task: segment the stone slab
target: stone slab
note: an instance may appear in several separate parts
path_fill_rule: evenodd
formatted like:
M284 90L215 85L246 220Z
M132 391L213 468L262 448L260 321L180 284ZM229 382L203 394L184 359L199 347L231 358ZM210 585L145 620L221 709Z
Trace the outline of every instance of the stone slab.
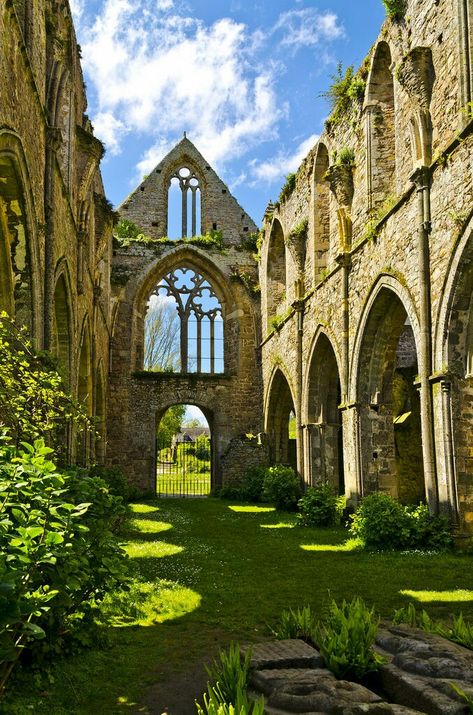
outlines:
M370 704L383 702L381 697L359 684L334 678L332 674L327 671L322 671L310 691L307 683L299 683L293 680L285 681L268 699L269 705L281 708L295 713L322 712L332 715L337 715L344 712L344 709L349 708L361 703Z
M323 667L324 663L323 658L317 650L300 639L269 641L252 646L252 659L251 663L252 667L258 670L266 669L287 668L314 668ZM242 647L242 654L244 655L247 649Z
M446 680L442 681L424 677L405 672L392 663L381 667L380 676L382 687L389 699L399 704L411 706L428 715L465 715L465 702L460 700L451 687L445 687L450 681Z
M307 693L316 688L321 678L331 678L335 681L335 676L325 669L317 668L306 669L302 668L278 668L276 669L269 669L257 670L252 673L250 680L250 684L265 695L267 696L283 686L287 683L295 683L301 688L307 688Z

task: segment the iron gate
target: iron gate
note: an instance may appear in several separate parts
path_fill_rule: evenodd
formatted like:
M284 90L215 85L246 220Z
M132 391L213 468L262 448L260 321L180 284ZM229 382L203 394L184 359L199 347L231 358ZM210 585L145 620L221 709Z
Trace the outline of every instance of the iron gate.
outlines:
M157 443L156 447L157 461L157 495L161 497L201 497L206 496L210 493L211 485L211 442L209 437L201 436L192 441L173 439L171 446Z

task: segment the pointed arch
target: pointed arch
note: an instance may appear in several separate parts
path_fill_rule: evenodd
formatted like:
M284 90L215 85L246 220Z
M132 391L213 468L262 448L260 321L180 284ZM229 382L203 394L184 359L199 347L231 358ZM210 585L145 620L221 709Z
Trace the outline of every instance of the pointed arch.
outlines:
M364 493L379 491L386 492L406 503L417 503L426 497L423 466L420 399L417 387L419 330L417 320L411 322L410 315L415 315L411 303L406 305L401 296L408 296L395 279L385 276L379 280L365 306L357 348L354 375L356 387L355 401L359 404L360 416L361 468Z
M99 464L103 464L106 456L106 385L104 375L103 363L101 360L95 373L95 410L94 414L95 420L95 436L94 453L95 461Z
M365 98L365 124L367 155L367 182L368 204L369 210L376 210L394 190L395 184L395 116L394 83L391 69L392 61L391 51L387 42L381 41L376 46L367 83Z
M268 328L270 319L278 312L278 308L286 299L287 280L286 271L286 248L283 229L279 219L274 219L271 229L267 252L267 264L266 268L267 278L267 314Z
M70 385L72 350L72 323L70 292L70 283L68 277L67 267L65 264L58 274L56 279L54 293L53 331L52 338L52 351L59 359L64 379L66 386Z
M272 464L284 464L290 466L297 472L297 439L291 437L289 431L289 423L291 416L296 414L294 394L289 381L281 368L276 366L270 381L266 398L265 421L265 429L268 439L270 460Z

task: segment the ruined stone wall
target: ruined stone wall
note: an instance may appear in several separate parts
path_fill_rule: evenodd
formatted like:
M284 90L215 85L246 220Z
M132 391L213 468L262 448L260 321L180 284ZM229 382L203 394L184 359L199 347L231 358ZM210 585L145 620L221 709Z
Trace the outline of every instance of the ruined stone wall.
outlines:
M1 297L9 311L15 315L18 322L27 324L38 348L49 349L60 357L61 369L72 393L76 395L79 388L78 370L85 331L89 335L87 355L82 355L83 363L88 365L89 378L87 394L79 397L86 402L90 417L105 410L110 324L110 266L112 215L105 198L99 170L103 147L93 135L90 122L85 114L86 100L77 44L68 3L43 0L31 3L20 0L8 0L0 7L0 32L2 39L0 58L0 196L2 257L0 264L1 279L12 287L13 298ZM95 440L91 438L83 455L76 453L74 438L69 446L69 458L84 461L94 460ZM95 403L99 371L103 398L101 408ZM104 445L106 438L103 418L101 428Z
M117 308L114 324L111 365L109 430L110 462L122 466L130 481L144 491L154 491L156 483L156 451L155 441L157 424L168 407L175 404L194 404L203 411L209 423L212 437L212 487L235 478L235 464L228 457L230 446L243 435L262 432L261 403L262 404L260 304L257 268L251 250L244 246L247 229L252 232L257 228L229 194L205 160L187 139L183 139L158 166L144 183L120 206L120 216L139 225L152 239L127 245L116 243L113 257L112 286ZM144 371L144 324L150 295L163 276L182 267L206 277L221 302L224 328L224 373L186 372L172 373ZM202 212L204 227L208 216L223 234L223 246L191 244L183 240L161 242L154 239L163 235L167 212L167 191L169 176L182 166L188 167L202 178ZM238 473L242 474L247 469L242 454L247 447L249 464L254 462L252 443L243 441L238 451Z
M381 489L399 496L406 485L396 481L396 460L392 384L396 352L404 320L409 318L419 364L416 384L421 396L421 425L415 429L423 450L421 476L425 481L425 496L433 507L459 514L463 525L471 520L473 478L467 445L471 431L471 378L465 378L464 359L455 370L449 366L448 344L459 342L452 323L453 289L462 271L460 256L473 239L467 224L473 207L472 122L462 108L459 9L455 4L409 1L405 19L399 22L387 21L359 73L366 82L365 94L351 103L340 121L329 120L325 131L298 169L294 191L265 216L261 269L263 323L270 333L263 345L262 359L267 430L269 394L275 366L280 366L294 390L299 427L298 468L308 480L311 474L310 451L307 443L311 360L321 331L329 337L339 366L346 494L356 498L368 490ZM272 260L271 235L274 221L281 223L286 243L286 302L277 308L286 321L272 333L268 311L268 270ZM291 234L304 218L309 222L304 250L294 251ZM325 195L319 188L324 181L330 190L328 220L318 221ZM328 248L325 257L320 252L320 223L326 226ZM319 170L328 155L328 172ZM386 84L393 88L390 107ZM390 136L389 123L393 128L391 144L384 139ZM303 335L298 343L301 315ZM407 453L400 462L405 472Z

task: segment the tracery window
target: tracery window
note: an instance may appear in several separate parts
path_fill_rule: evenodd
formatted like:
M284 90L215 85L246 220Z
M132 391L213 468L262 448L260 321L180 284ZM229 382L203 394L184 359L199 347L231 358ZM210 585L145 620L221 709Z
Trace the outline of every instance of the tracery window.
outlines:
M216 294L207 278L190 267L182 266L166 274L155 287L150 296L148 314L160 304L167 304L168 309L176 308L179 324L179 334L175 336L178 343L179 368L182 373L223 373L224 369L223 326L222 307ZM149 336L149 332L145 337L145 346Z
M189 236L195 236L201 233L201 192L199 180L195 173L185 166L182 166L171 176L168 197L168 234L169 238L184 238ZM179 216L181 220L179 226Z

